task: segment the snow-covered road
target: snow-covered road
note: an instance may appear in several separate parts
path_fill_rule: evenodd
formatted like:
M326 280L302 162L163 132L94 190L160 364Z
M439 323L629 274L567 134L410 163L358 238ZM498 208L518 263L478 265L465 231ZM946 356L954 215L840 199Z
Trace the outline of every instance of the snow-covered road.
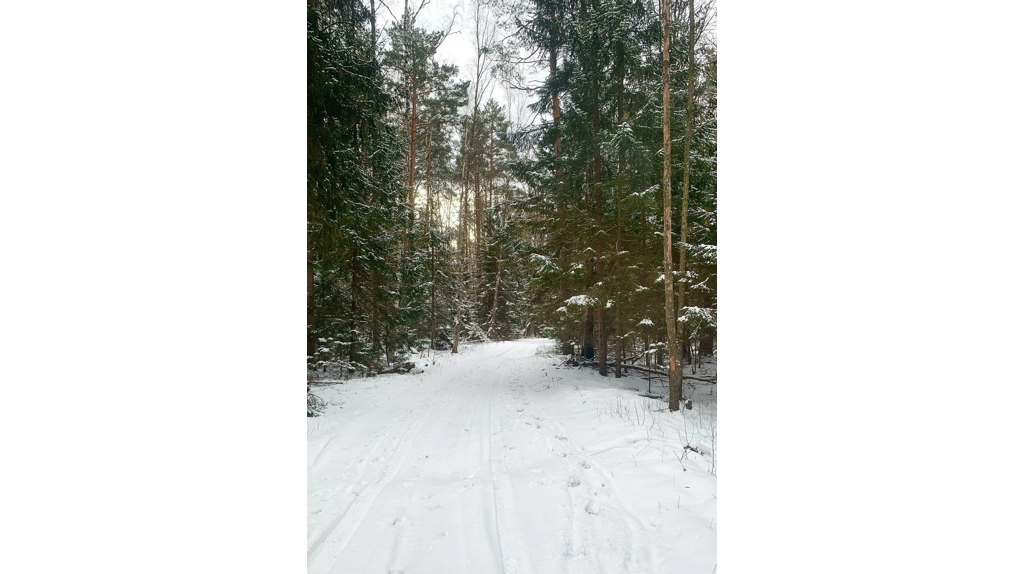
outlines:
M601 378L591 369L560 368L547 339L466 345L457 356L439 352L421 374L378 376L313 389L330 404L322 417L308 419L307 557L309 573L487 573L711 572L716 568L717 488L714 474L714 388L709 385L696 389L694 410L668 414L664 402L641 397L628 387L647 386L640 378ZM423 367L429 359L419 358L416 365Z

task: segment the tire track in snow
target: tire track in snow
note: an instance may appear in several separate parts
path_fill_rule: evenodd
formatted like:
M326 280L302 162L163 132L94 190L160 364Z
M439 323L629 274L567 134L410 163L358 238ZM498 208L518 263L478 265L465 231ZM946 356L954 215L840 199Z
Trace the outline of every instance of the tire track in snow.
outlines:
M567 529L562 535L567 551L564 556L563 567L568 572L592 573L624 568L627 572L639 567L642 571L658 563L656 546L651 541L650 532L619 495L616 480L594 458L592 453L581 450L557 418L551 417L540 404L524 404L535 419L545 421L535 427L545 438L549 448L566 459L566 472L569 479L577 478L577 486L566 486L564 490L568 503L565 519ZM599 540L594 527L603 524L602 533L614 532L619 538L611 545ZM598 505L596 512L591 512L588 507L592 502Z
M409 455L413 443L427 421L437 410L441 410L452 399L450 393L444 403L437 408L429 410L427 414L416 421L400 439L399 445L385 467L380 477L360 493L334 527L330 529L321 537L322 541L314 544L308 556L307 569L309 573L327 572L348 544L380 492L394 479L404 465Z
M307 464L307 473L317 468L322 458L327 452L331 450L333 443L345 434L336 432L321 446L319 451L315 456L312 462ZM367 452L368 447L371 455L379 446L384 439L388 436L407 419L402 419L396 423L385 427L382 430L378 439L374 442L371 448L369 444L365 445L360 454ZM350 471L357 461L366 457L355 457L346 467L344 472Z
M481 380L486 380L487 376L500 372L503 367L510 359L504 359L495 366L488 363L478 364L445 382L450 391L450 399L458 398L465 402L467 395L479 396L478 400L473 400L474 406L468 423L460 422L457 426L461 429L463 424L468 424L471 429L478 432L469 434L485 437L489 423L485 413L480 412L489 406L488 396L490 396L486 389L478 391L473 390ZM405 552L408 547L404 534L400 532L390 556L388 571L401 572L405 570L400 566L409 562ZM461 420L454 414L441 412L452 401L448 400L434 411L436 415L433 425L450 423L455 420ZM471 453L469 437L460 436L459 443L465 453ZM480 461L480 470L486 467L484 463L485 452L481 449L474 460L471 456L468 460ZM494 359L508 354L508 348L495 355ZM483 438L482 443L489 448L489 440ZM454 528L453 532L464 532L463 528ZM459 543L465 545L465 538L460 536ZM482 419L479 429L475 423L478 419ZM430 428L426 428L422 434L429 435ZM460 555L466 555L464 547ZM471 475L476 475L478 471L474 471Z
M343 477L353 470L357 475L356 484L365 477L365 469L378 459L377 454L383 442L408 418L403 418L399 423L386 428L372 446L366 445L338 475ZM307 504L316 503L326 510L330 510L334 499L344 493L352 491L352 484L345 488L342 484L332 483L310 494L307 498ZM331 518L327 526L311 530L307 543L307 553L311 553L317 545L322 544L326 538L337 526L344 517L352 503L337 512L337 515ZM326 451L322 450L317 459ZM332 439L342 435L338 433Z
M378 479L364 489L342 514L320 536L318 540L311 545L307 552L307 573L312 574L322 573L330 570L357 530L379 494L391 483L405 465L412 446L428 419L441 410L453 399L456 385L451 383L463 382L486 366L477 364L457 375L446 385L448 394L442 404L435 408L431 408L406 431ZM508 353L509 349L505 349L494 356L500 357Z
M500 418L500 403L495 391L504 377L498 377L491 390L489 416L490 448L490 464L494 490L495 511L498 529L498 538L504 574L529 574L530 567L516 508L514 492L504 464L503 442Z
M372 446L368 444L354 457L336 477L342 479L352 471L356 476L349 485L343 480L336 481L309 493L307 497L307 505L316 504L321 507L325 515L331 517L320 524L308 525L307 552L308 557L328 538L356 502L359 496L343 508L334 508L334 499L343 494L351 492L355 484L369 482L366 468L375 463L383 456L387 456L385 440L406 425L415 415L414 411L406 409L399 419L381 429L379 436ZM328 446L345 433L335 432L316 456L312 465L307 467L307 475L316 468L318 462L329 449ZM435 392L427 400L437 397L441 392ZM401 436L397 445L401 446Z

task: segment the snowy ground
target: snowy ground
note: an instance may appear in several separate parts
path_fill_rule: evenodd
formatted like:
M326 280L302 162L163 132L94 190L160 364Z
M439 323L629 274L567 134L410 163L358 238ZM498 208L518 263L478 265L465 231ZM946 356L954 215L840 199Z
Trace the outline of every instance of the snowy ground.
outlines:
M308 419L307 556L310 574L327 573L601 573L714 572L717 561L717 484L713 471L716 391L713 385L699 385L694 394L694 410L669 413L664 402L638 396L633 388L648 389L645 378L600 378L593 368L560 367L549 340L532 339L464 347L457 356L439 352L422 374L388 375L313 388L329 405L323 416ZM664 392L655 380L653 391ZM429 359L415 360L422 367Z

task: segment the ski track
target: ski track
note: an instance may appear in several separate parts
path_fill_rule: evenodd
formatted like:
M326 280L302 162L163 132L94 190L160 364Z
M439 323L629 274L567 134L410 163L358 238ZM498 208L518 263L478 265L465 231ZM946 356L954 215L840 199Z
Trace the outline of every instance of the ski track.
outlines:
M423 426L430 417L432 411L421 417L406 431L386 466L383 475L357 496L349 508L339 519L334 527L309 556L308 572L322 572L330 568L348 543L378 495L395 477L405 463L413 443Z
M492 477L498 526L498 537L504 570L505 574L528 574L530 570L516 509L515 496L505 465L505 456L500 417L500 397L496 392L504 377L498 377L491 390L489 423L490 445L490 466Z
M336 572L518 574L621 572L661 572L667 567L709 573L715 564L716 529L707 527L716 510L714 477L695 471L682 476L677 462L654 464L665 445L639 447L629 435L634 426L607 415L599 422L591 405L601 408L616 384L579 370L553 371L546 339L472 345L457 356L439 354L427 373L362 379L331 389L349 410L337 408L320 419L311 419L309 458L307 573Z
M444 409L454 396L453 389L458 386L454 384L448 389L447 397L441 405L435 409L428 409L426 414L418 419L403 435L380 476L357 496L347 509L334 520L332 524L308 549L307 572L311 573L329 571L345 548L360 525L379 494L391 483L405 464L412 446L426 422L436 413ZM484 367L480 365L472 368L454 379L453 383L463 382ZM371 453L365 460L369 461L385 437L382 436ZM314 467L320 459L324 451L321 451L314 461ZM401 550L400 545L393 554L396 559ZM325 445L325 449L338 436L334 436ZM504 349L497 356L507 355L508 349ZM500 369L503 363L493 370ZM512 574L519 571L508 571Z
M337 527L351 507L351 503L343 509L339 509L333 503L339 496L352 490L353 485L345 485L340 483L331 485L316 492L309 499L308 503L312 505L322 501L323 506L336 515L325 528L310 533L311 539L307 547L307 556L311 555L312 550L321 545L332 531ZM377 459L374 455L386 439L393 434L393 428L380 434L378 438L368 450L364 448L345 468L340 476L345 476L355 467L356 475L360 477L355 484L366 481L364 471L367 466ZM330 443L341 434L335 435L317 456L312 466L316 466ZM403 418L396 424L400 424L407 419Z

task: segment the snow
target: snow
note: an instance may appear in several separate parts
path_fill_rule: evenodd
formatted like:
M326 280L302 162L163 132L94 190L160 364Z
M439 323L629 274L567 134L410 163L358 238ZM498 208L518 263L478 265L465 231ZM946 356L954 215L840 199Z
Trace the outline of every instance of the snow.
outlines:
M693 306L685 306L680 309L680 315L677 320L679 322L687 322L691 319L702 321L710 325L716 325L716 321L712 309Z
M716 386L703 384L692 390L694 410L669 413L663 400L643 397L649 383L639 376L600 378L594 369L562 367L549 339L524 340L463 346L458 354L442 353L414 360L423 374L386 375L313 388L328 403L324 416L308 419L307 557L309 574L339 572L472 573L712 572L717 566L717 481L712 471L715 466ZM650 390L666 394L656 380Z
M597 300L587 295L583 294L581 295L575 295L565 300L565 303L570 306L591 306L597 303Z

